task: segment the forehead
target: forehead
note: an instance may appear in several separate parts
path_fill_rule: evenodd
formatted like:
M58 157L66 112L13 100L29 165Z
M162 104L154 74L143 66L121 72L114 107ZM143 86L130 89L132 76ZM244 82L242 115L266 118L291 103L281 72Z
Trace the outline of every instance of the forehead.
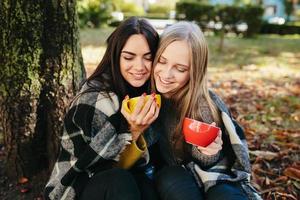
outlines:
M133 34L135 35L131 35L127 40L122 50L123 51L129 51L137 54L140 53L148 53L150 51L149 46L146 39L144 35L140 34Z
M175 41L170 43L165 49L162 53L162 55L163 57L168 59L169 60L173 60L174 62L181 61L181 62L185 61L186 63L189 62L190 54L190 48L188 44L185 40L181 40L183 41Z

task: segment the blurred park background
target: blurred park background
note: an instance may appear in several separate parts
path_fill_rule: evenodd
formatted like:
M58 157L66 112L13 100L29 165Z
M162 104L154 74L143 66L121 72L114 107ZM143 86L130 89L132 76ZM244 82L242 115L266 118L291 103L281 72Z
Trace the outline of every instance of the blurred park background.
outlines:
M2 39L0 45L1 49L0 106L0 199L42 199L41 192L51 170L58 151L58 143L62 128L62 119L69 102L78 89L78 83L91 74L101 59L106 48L105 41L109 35L122 20L131 16L146 17L160 33L168 26L180 20L195 21L205 33L210 49L209 74L210 86L227 102L233 115L244 127L248 141L252 166L252 183L265 199L286 199L296 200L300 198L300 24L300 0L89 0L67 1L10 1L4 0L0 5L1 33Z

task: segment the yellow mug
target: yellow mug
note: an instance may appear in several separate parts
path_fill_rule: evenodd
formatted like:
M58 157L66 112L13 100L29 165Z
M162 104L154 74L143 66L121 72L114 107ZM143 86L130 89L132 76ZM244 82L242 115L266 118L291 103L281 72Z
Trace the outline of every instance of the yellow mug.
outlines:
M141 135L138 139L137 141L132 141L132 143L130 145L126 146L125 150L121 153L119 161L116 165L116 166L124 169L128 169L132 167L142 156L145 152L147 148L147 144L143 136Z
M123 101L123 105L125 109L128 113L132 113L133 112L140 97L140 96L132 98L131 98L127 100ZM155 95L156 102L158 105L159 108L161 105L161 96L158 94ZM146 95L145 98L144 105L147 102L151 95Z

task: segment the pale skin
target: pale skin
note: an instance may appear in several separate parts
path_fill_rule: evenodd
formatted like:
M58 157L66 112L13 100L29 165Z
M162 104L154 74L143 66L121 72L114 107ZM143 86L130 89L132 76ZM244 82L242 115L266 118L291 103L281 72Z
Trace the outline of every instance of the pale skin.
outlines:
M154 78L157 90L161 93L164 97L169 98L181 88L185 86L188 82L190 78L190 69L191 65L190 56L190 49L186 41L174 41L168 45L161 55L155 67L154 65ZM202 153L206 155L214 155L218 153L222 148L223 143L222 138L222 133L223 132L219 131L218 135L214 141L209 145L207 147L203 147L197 146L197 149ZM212 125L216 125L214 121Z
M120 63L120 67L121 73L123 77L128 83L134 87L139 87L143 86L148 79L149 79L152 65L152 59L150 49L145 37L141 34L135 34L128 39L121 52ZM136 141L139 137L149 126L158 116L159 112L159 108L157 104L153 94L145 103L145 93L139 99L133 113L128 113L125 109L123 105L125 100L128 100L129 96L126 96L122 103L121 112L126 119L129 124L129 126L132 136L133 141Z

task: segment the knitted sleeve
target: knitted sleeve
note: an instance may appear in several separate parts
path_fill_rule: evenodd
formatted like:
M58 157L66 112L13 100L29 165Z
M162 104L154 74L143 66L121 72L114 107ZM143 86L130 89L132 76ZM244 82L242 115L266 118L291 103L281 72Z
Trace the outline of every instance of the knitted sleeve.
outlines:
M219 155L221 155L220 150L217 154L213 155L207 155L202 153L198 150L196 146L192 146L191 153L192 156L197 164L204 168L208 168L208 167L212 166L217 163L221 156Z

